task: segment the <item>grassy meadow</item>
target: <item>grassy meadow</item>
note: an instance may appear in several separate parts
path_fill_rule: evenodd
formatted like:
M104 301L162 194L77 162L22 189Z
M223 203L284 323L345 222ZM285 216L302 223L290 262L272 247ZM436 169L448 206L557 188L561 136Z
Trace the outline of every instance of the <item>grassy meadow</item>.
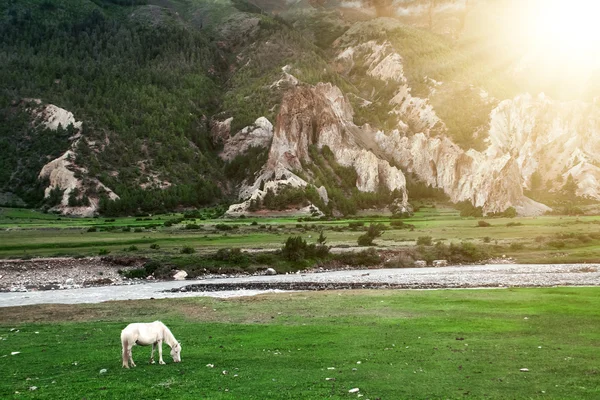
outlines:
M489 226L479 226L483 219L461 218L455 209L440 205L421 208L414 216L401 220L406 224L412 225L412 229L402 229L389 225L394 221L390 216L364 215L349 219L301 221L295 218L264 218L214 219L209 210L199 218L184 218L181 213L140 218L72 218L23 209L0 208L0 258L18 258L68 256L129 255L153 258L169 258L179 254L184 247L193 247L198 254L209 253L225 248L277 250L289 236L302 236L308 243L314 243L322 229L327 238L327 244L334 249L357 246L357 239L371 223L380 223L387 229L375 242L378 248L392 250L415 247L418 237L430 237L433 243L460 243L465 242L484 247L493 257L507 256L524 263L600 262L600 216L551 216L484 219ZM348 224L365 224L352 227Z
M598 378L600 372L599 331L600 288L549 288L541 289L404 291L343 291L276 294L225 300L206 298L112 302L90 305L44 305L0 309L0 399L70 399L161 398L196 399L351 399L359 396L348 391L358 387L364 399L596 399L600 397ZM183 347L181 364L173 364L165 345L165 365L149 365L149 347L134 347L133 355L138 367L128 370L121 369L119 333L130 321L151 321L159 318L169 326Z

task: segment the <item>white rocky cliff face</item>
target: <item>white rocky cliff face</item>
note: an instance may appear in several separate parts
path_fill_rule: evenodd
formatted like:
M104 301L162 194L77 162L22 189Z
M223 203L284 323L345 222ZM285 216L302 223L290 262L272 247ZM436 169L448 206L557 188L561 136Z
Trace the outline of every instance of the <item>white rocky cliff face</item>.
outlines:
M395 94L389 102L390 112L396 114L400 120L397 128L390 132L379 131L374 135L377 146L385 157L393 160L406 171L413 173L422 181L434 187L440 188L455 202L467 200L483 208L484 212L499 212L514 206L521 215L538 215L550 209L526 197L523 193L523 164L511 151L507 151L494 144L485 153L472 150L466 151L453 143L446 133L447 129L427 99L413 97L403 70L402 58L388 41L380 43L372 41L356 45L351 39L346 38L340 43L345 43L337 57L338 68L348 73L358 66L366 70L366 74L389 84L398 85ZM427 78L433 85L431 90L436 90L444 84Z
M353 167L359 176L355 186L362 191L376 191L381 184L391 191L398 190L403 194L402 204L407 207L406 182L403 173L368 149L366 142L372 140L367 132L353 124L353 111L348 101L338 88L330 84L319 83L315 86L304 85L296 87L285 93L279 113L267 163L262 172L253 185L240 193L241 198L250 198L245 202L231 207L228 214L232 215L234 211L243 212L251 199L262 198L268 189L276 191L284 185L306 186L307 182L297 176L294 172L302 170L302 162L310 162L309 146L313 145L320 148L327 145L331 150L337 163L346 167ZM327 201L327 194L323 187L318 189L322 200ZM263 190L258 189L263 185Z
M39 178L48 181L48 185L45 190L45 198L49 197L52 190L56 188L63 190L63 195L59 205L54 206L52 210L66 214L84 216L93 216L98 208L99 199L98 195L88 196L89 205L73 207L69 205L69 197L74 190L84 195L91 186L94 186L93 194L103 190L107 196L113 200L119 197L95 178L82 179L88 174L85 168L75 164L76 155L75 150L79 140L87 140L80 133L82 122L76 121L72 113L54 105L41 106L41 101L35 100L37 107L31 110L36 122L44 124L48 128L56 131L59 127L66 128L71 125L78 131L72 138L73 142L70 149L61 156L45 165L39 173Z

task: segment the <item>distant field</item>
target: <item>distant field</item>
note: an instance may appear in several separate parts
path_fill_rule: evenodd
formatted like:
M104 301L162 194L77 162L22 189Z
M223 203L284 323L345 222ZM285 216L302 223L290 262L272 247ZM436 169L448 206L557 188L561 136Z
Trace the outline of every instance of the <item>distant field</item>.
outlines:
M600 353L597 348L600 338L600 288L552 288L546 289L404 291L343 291L282 294L224 300L205 298L112 302L93 305L46 305L26 307L0 308L0 375L0 398L64 399L69 398L286 399L356 399L348 390L359 387L363 399L525 399L599 399ZM161 318L183 344L182 364L174 364L165 348L165 366L147 364L150 348L135 347L133 353L138 366L130 370L121 369L119 333L131 321L150 321Z
M325 231L329 245L335 247L356 246L358 236L362 234L364 228L350 229L348 223L361 222L368 226L371 222L384 224L388 229L375 243L382 249L396 249L414 246L418 237L430 236L434 242L468 242L488 247L495 256L513 257L519 262L555 263L560 262L600 262L600 216L569 217L563 216L548 216L529 218L507 218L485 219L491 226L478 227L479 219L461 218L455 209L439 206L435 208L424 207L411 218L403 219L404 223L414 225L414 229L396 229L390 226L390 216L363 216L351 219L303 222L294 218L196 219L187 219L171 226L165 226L165 222L182 217L181 213L140 218L72 218L23 209L0 208L0 258L51 256L91 256L100 254L168 257L179 252L184 246L190 246L200 253L213 252L221 248L266 249L279 249L287 237L299 235L313 243L321 230ZM189 224L195 224L198 229L185 229ZM152 244L160 246L157 250L149 249Z

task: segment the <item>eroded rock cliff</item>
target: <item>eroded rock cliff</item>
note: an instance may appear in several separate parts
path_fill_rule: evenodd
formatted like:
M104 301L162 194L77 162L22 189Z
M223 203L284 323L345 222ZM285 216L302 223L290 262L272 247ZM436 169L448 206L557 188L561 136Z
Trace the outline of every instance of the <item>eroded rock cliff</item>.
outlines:
M112 200L119 198L114 192L95 178L88 177L86 168L76 164L76 150L79 140L88 140L81 135L82 122L76 120L71 112L51 104L43 105L37 100L33 103L38 105L30 111L36 123L41 123L51 130L55 130L60 127L65 128L71 126L77 131L72 137L71 148L62 155L46 164L39 173L39 179L49 182L44 193L46 198L50 197L52 190L57 189L62 190L62 196L59 203L53 206L52 210L66 214L84 216L93 216L98 209L100 192ZM78 205L70 204L69 198L75 200Z

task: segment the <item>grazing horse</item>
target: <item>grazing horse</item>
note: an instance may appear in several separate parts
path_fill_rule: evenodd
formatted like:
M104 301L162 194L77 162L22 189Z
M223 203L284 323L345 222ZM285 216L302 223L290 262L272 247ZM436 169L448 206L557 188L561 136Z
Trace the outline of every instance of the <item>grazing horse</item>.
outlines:
M180 354L181 350L181 344L176 340L174 336L166 325L159 321L149 323L134 323L130 324L121 332L122 354L123 368L129 368L128 360L132 367L136 366L132 358L132 347L137 344L143 346L152 345L152 349L150 361L154 365L154 355L155 347L158 346L159 354L159 364L165 364L162 357L162 345L163 341L171 347L170 353L173 358L174 362L181 362Z

